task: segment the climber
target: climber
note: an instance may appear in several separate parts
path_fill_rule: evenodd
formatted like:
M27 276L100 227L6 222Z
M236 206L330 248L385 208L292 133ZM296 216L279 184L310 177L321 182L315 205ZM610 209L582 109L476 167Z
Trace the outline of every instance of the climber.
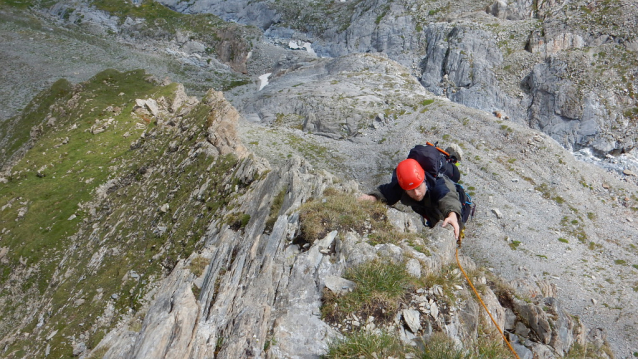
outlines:
M360 196L358 200L368 200L373 201L380 200L389 205L393 205L399 201L405 205L409 206L424 218L424 224L431 228L442 219L442 226L452 225L455 237L459 241L462 227L461 217L462 207L455 183L446 175L441 174L441 165L435 169L429 168L426 172L420 163L428 163L421 160L425 157L419 155L423 153L426 146L416 146L410 153L409 158L400 162L393 173L391 182L379 186L371 192Z

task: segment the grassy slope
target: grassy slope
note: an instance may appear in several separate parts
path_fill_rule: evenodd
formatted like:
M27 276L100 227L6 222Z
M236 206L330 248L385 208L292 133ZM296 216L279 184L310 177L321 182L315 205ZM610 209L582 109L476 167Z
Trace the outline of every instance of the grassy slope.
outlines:
M31 102L24 110L23 114L14 118L0 122L0 144L2 148L2 153L0 153L0 168L8 160L11 155L29 141L31 128L35 126L39 125L49 111L49 106L59 99L68 96L71 90L71 85L68 81L61 79L52 85L50 89L45 90L36 97Z
M158 87L146 81L142 71L123 73L107 70L81 86L75 94L76 107L68 102L72 94L65 96L52 108L56 123L53 127L44 126L45 131L36 144L12 170L9 183L0 185L0 245L9 248L0 278L0 335L9 341L8 357L42 356L48 344L52 357L72 357L72 337L92 348L123 314L135 315L150 283L172 269L178 259L189 256L217 209L229 203L232 189L224 188L225 183L241 184L231 178L237 160L231 156L216 159L202 155L193 157L190 151L197 142L205 140L205 125L209 107L200 104L176 126L162 128L131 113L136 98L171 96L176 86ZM110 195L92 212L86 204L94 198L96 188L111 178L119 178L118 185L110 189ZM104 133L92 134L90 129L97 121L108 118L116 119ZM191 200L191 193L209 179L210 183L201 200ZM16 328L29 333L30 337L9 338ZM176 141L180 149L172 152L166 151L170 141ZM123 109L119 115L104 110L110 106ZM139 149L131 149L131 144L143 134ZM167 214L157 210L165 202L171 207ZM23 217L18 215L21 208L28 208ZM32 339L47 337L53 333L50 341ZM39 113L32 121L42 121ZM138 123L145 124L146 128L138 129ZM134 271L140 278L130 277Z

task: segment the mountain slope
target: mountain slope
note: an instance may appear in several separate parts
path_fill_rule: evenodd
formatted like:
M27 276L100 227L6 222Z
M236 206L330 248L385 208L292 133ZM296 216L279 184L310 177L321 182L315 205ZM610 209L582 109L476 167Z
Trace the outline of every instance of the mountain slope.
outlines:
M23 125L14 144L24 144L35 124L34 147L2 177L2 304L3 356L122 356L124 352L141 357L182 355L238 357L248 349L256 356L286 357L301 352L316 356L326 352L330 336L365 317L358 312L342 322L318 321L326 275L344 276L352 246L369 258L417 259L423 272L438 270L424 252L450 259L453 242L446 231L424 232L419 238L395 234L399 241L377 240L336 227L337 235L303 248L301 202L330 200L329 184L347 192L358 191L347 179L354 179L367 188L387 180L392 169L414 144L426 142L457 143L464 148L463 181L480 206L462 251L512 284L516 298L534 307L493 302L495 308L514 312L539 311L553 328L570 328L571 339L526 326L516 333L530 340L526 348L546 357L562 353L587 335L558 308L565 308L590 329L589 342L602 346L605 336L617 357L630 357L636 350L636 227L634 221L638 192L632 171L619 175L578 161L551 138L507 120L507 111L489 114L452 103L445 96L469 93L457 87L459 81L494 78L489 72L472 72L471 63L484 70L500 60L488 31L437 23L421 28L435 40L425 68L438 75L444 64L450 82L438 90L436 77L427 91L413 75L420 67L405 67L380 53L353 54L332 59L316 59L312 54L258 45L245 65L255 75L263 69L273 73L263 90L253 84L235 87L227 95L239 114L218 93L210 92L200 101L189 99L178 85L154 81L141 72L103 72L89 82L61 92L55 105L38 99L24 117L9 123ZM461 334L446 333L464 343L480 314L465 287L449 270L443 278L460 286L439 295L433 284L418 284L412 289L425 291L442 306L447 295L464 293L451 308L468 310L473 320L461 324L454 309L438 317L422 311L422 329L402 332L423 335L428 327L453 322ZM532 107L543 113L579 113L579 105L560 94L575 92L562 71L573 69L552 58L535 68L527 83L544 84L537 90L556 94L546 98L561 105L548 112L545 106ZM383 12L384 7L369 7L368 24L395 25L393 11L404 11L395 4ZM510 23L482 12L472 16L524 29L513 34L518 44L534 21ZM400 232L421 228L417 218L391 210ZM515 52L514 57L504 57L502 66L532 64L526 54ZM268 159L272 166L246 153L238 138L252 151ZM298 344L315 331L323 333L306 346ZM483 49L483 57L466 57L468 49ZM398 330L408 322L401 316L398 326L371 321ZM156 346L162 339L185 351ZM481 85L471 82L470 90L482 95ZM485 280L498 295L496 280ZM308 293L299 299L287 291ZM439 61L442 54L459 61ZM445 9L427 15L438 19ZM489 278L489 270L475 276ZM332 175L311 168L328 169Z
M545 132L569 149L591 148L603 156L609 153L616 155L632 151L636 140L636 72L638 68L635 54L638 42L636 35L636 4L624 1L468 1L464 2L432 1L427 2L371 0L324 4L303 0L278 3L247 1L232 4L216 0L202 0L191 2L164 0L163 4L188 13L214 13L225 19L261 27L270 41L284 45L310 43L319 56L336 57L351 53L377 52L386 54L410 69L411 74L418 78L426 89L438 95L444 95L454 101L489 112L497 112L511 120Z
M572 314L579 316L588 326L604 326L609 332L609 339L616 353L633 353L635 345L633 327L636 322L634 280L636 269L635 217L637 192L634 176L618 174L578 161L551 138L499 118L454 104L441 97L417 90L416 81L407 76L408 70L381 56L366 54L313 62L294 71L275 73L267 86L244 98L256 98L257 107L248 100L243 108L240 95L235 101L250 120L239 129L249 148L275 162L290 152L328 155L340 162L327 168L336 173L344 173L363 184L363 189L388 181L393 166L405 157L414 144L428 141L460 144L466 153L461 165L465 186L479 205L475 223L471 223L467 245L472 251L472 257L511 281L522 280L547 280L559 286L558 298L564 299ZM315 151L295 148L296 141L313 142ZM300 130L312 124L309 132L331 129L330 133L313 136ZM269 139L263 137L283 127L289 129ZM361 115L340 118L346 112Z
M354 55L336 60L320 61L272 80L262 91L265 98L276 102L287 77L304 81L304 87L288 86L308 99L323 99L315 106L331 112L363 98L374 99L385 120L364 116L336 137L307 135L298 128L307 112L296 114L303 106L282 107L282 121L275 126L246 122L218 93L210 92L200 101L187 97L179 85L156 86L141 72L120 73L109 70L78 86L51 109L36 144L7 174L2 188L3 242L3 345L6 357L92 355L147 357L204 356L235 357L247 351L280 357L323 354L337 329L316 317L321 310L322 286L328 276L343 276L345 270L373 258L400 255L399 261L414 257L423 273L438 273L453 257L453 240L446 230L425 231L420 237L394 233L378 241L336 226L337 236L323 241L301 236L303 203L332 198L325 190L329 185L349 193L358 191L358 185L338 178L356 178L370 185L383 180L414 143L439 139L464 146L463 179L479 206L462 250L499 273L518 288L510 291L543 311L545 297L556 297L589 328L605 322L605 332L590 331L590 342L601 344L605 334L619 356L631 349L633 334L627 329L636 319L635 292L618 287L631 288L636 255L631 242L636 230L626 215L636 206L636 186L589 165L579 164L551 139L415 89L418 85L399 64L375 55ZM448 272L443 279L460 285L443 289L461 296L444 316L422 317L423 325L460 320L456 310L470 304L473 319L481 316L463 282L453 282ZM566 346L548 340L524 350L567 351L573 342L585 343L584 329L574 329ZM421 225L411 214L392 210L386 215L401 231L420 231ZM236 123L247 145L279 164L273 168L247 153L235 132ZM390 92L380 90L376 84L380 75L397 81ZM439 307L447 306L431 284L418 284L414 289L432 290ZM455 323L458 333L472 333L472 321ZM333 170L337 177L312 169L309 162ZM303 347L306 333L325 333ZM505 306L520 316L526 303ZM283 160L298 153L312 160ZM555 327L581 328L558 320ZM534 335L554 335L536 330ZM318 95L327 91L338 97ZM497 301L492 308L504 310Z

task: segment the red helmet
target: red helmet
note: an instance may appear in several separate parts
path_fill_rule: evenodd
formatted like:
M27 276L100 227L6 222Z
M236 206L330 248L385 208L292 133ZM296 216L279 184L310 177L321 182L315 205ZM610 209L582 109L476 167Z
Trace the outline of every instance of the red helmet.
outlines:
M396 169L396 173L400 187L405 190L411 190L417 188L424 181L425 177L425 173L423 169L415 159L406 159L398 164Z

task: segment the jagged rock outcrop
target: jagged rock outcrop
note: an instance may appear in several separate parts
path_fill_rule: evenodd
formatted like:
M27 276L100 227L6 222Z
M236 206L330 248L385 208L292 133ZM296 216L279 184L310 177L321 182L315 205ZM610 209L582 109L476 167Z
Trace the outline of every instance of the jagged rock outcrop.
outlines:
M594 91L588 92L569 79L567 64L559 59L549 59L546 63L537 65L525 81L525 85L529 88L532 98L528 111L529 125L549 134L564 146L577 148L590 147L600 154L630 152L634 147L633 130L628 129L626 133L611 134L607 129L617 126L620 119L617 110L616 97L609 93L601 94Z
M460 25L456 26L445 24L434 24L423 30L427 45L427 49L420 63L420 81L426 89L438 95L444 95L454 101L491 113L497 111L505 111L509 119L516 120L523 119L525 115L521 110L518 102L501 91L493 69L501 65L503 56L492 36L487 32Z
M523 20L533 18L544 18L552 11L564 4L564 0L541 0L537 1L529 0L515 0L513 1L499 0L486 7L485 11L490 14L500 19L507 20Z
M310 9L301 17L304 1L283 5L254 2L245 5L206 0L193 3L177 2L165 2L168 6L189 12L213 12L225 18L259 26L266 30L265 36L285 46L298 41L311 43L312 49L321 56L341 56L352 53L373 52L382 53L409 68L427 89L437 94L443 94L453 101L491 113L498 113L511 120L524 123L537 123L539 115L536 110L529 110L530 104L544 113L551 114L555 106L551 99L543 96L541 88L525 92L526 78L537 76L546 58L559 54L565 54L564 61L586 69L589 65L580 63L580 53L570 54L575 50L583 52L587 46L601 46L609 36L580 28L576 19L584 17L603 33L608 30L605 19L592 15L599 6L594 4L570 5L562 1L496 1L484 10L499 21L495 24L469 9L446 9L446 23L436 16L443 8L415 3L397 4L380 1L364 1L342 6L345 16L331 18L329 22L320 23L316 20L324 9ZM540 128L568 148L594 147L595 152L601 154L627 152L634 148L633 142L626 136L597 109L612 98L610 84L599 85L589 79L590 74L576 74L574 83L585 82L586 86L578 85L579 96L571 92L559 95L579 107L589 108L581 117L571 118L570 124L560 123ZM502 70L513 65L503 63L504 51L522 69L514 75ZM630 106L616 102L607 106L606 112L625 113ZM518 24L531 19L543 20L541 30ZM622 44L626 50L631 51L632 37L623 31ZM524 44L511 41L518 32L525 38ZM625 23L632 28L636 23L619 12ZM469 24L464 20L468 16L484 26ZM624 65L620 64L616 71L625 73ZM592 122L599 123L600 128L591 126ZM545 76L553 76L551 69ZM532 52L526 56L523 51Z

